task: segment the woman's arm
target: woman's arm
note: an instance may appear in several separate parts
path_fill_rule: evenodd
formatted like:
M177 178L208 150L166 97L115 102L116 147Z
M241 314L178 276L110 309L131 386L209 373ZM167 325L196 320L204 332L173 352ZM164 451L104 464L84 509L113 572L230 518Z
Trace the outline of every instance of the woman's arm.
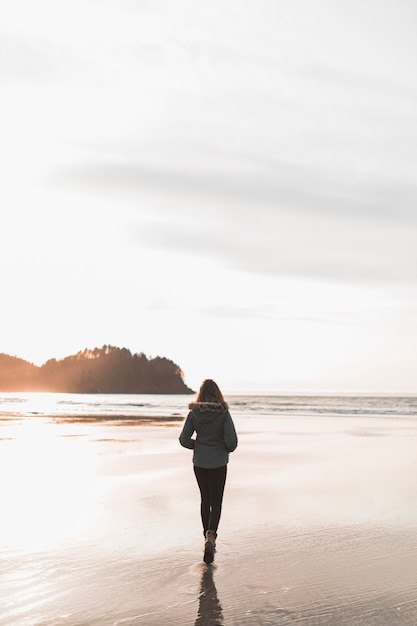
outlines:
M237 434L235 429L234 424L229 412L228 411L225 418L224 427L224 438L226 447L229 452L233 452L237 448L238 442Z
M195 445L195 439L191 438L195 430L192 420L189 413L184 424L182 431L179 437L180 444L184 447L189 449L193 449Z

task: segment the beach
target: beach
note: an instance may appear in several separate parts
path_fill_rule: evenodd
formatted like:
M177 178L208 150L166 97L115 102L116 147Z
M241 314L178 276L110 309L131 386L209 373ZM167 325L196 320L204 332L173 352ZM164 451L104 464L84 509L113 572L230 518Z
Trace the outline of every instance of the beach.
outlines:
M1 514L0 527L1 557L0 626L245 625L283 624L380 626L417 625L417 418L412 414L306 414L305 410L283 410L275 415L265 402L262 412L237 403L231 409L239 437L239 447L231 454L214 566L202 564L203 540L199 516L199 500L189 451L180 447L178 437L186 411L171 408L159 416L155 408L137 408L132 415L94 413L89 419L74 410L73 416L3 411L0 427Z

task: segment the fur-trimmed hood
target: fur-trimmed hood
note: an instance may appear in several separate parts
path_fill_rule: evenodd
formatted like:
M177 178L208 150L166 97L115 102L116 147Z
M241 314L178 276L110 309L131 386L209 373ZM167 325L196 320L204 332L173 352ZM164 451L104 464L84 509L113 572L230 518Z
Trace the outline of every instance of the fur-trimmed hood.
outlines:
M220 413L224 412L228 410L228 406L226 403L214 402L193 402L189 404L189 408L191 411L204 412Z

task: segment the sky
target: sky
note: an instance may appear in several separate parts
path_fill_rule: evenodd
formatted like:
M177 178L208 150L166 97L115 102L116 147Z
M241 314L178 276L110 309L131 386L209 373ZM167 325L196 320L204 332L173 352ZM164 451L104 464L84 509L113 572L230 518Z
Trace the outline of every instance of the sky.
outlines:
M214 378L225 392L318 393L413 393L417 391L417 7L411 0L210 0L13 0L0 0L0 196L2 292L0 351L38 363L108 344L171 359L183 369L185 382L195 390L204 378Z

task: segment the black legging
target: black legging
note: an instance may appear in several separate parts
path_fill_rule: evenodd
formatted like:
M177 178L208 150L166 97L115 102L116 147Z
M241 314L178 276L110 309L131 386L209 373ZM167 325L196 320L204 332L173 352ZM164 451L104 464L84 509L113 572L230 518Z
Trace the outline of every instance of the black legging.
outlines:
M223 496L227 472L227 465L218 468L210 469L194 466L194 471L200 491L201 497L201 517L205 535L207 530L212 530L217 533L221 513Z

